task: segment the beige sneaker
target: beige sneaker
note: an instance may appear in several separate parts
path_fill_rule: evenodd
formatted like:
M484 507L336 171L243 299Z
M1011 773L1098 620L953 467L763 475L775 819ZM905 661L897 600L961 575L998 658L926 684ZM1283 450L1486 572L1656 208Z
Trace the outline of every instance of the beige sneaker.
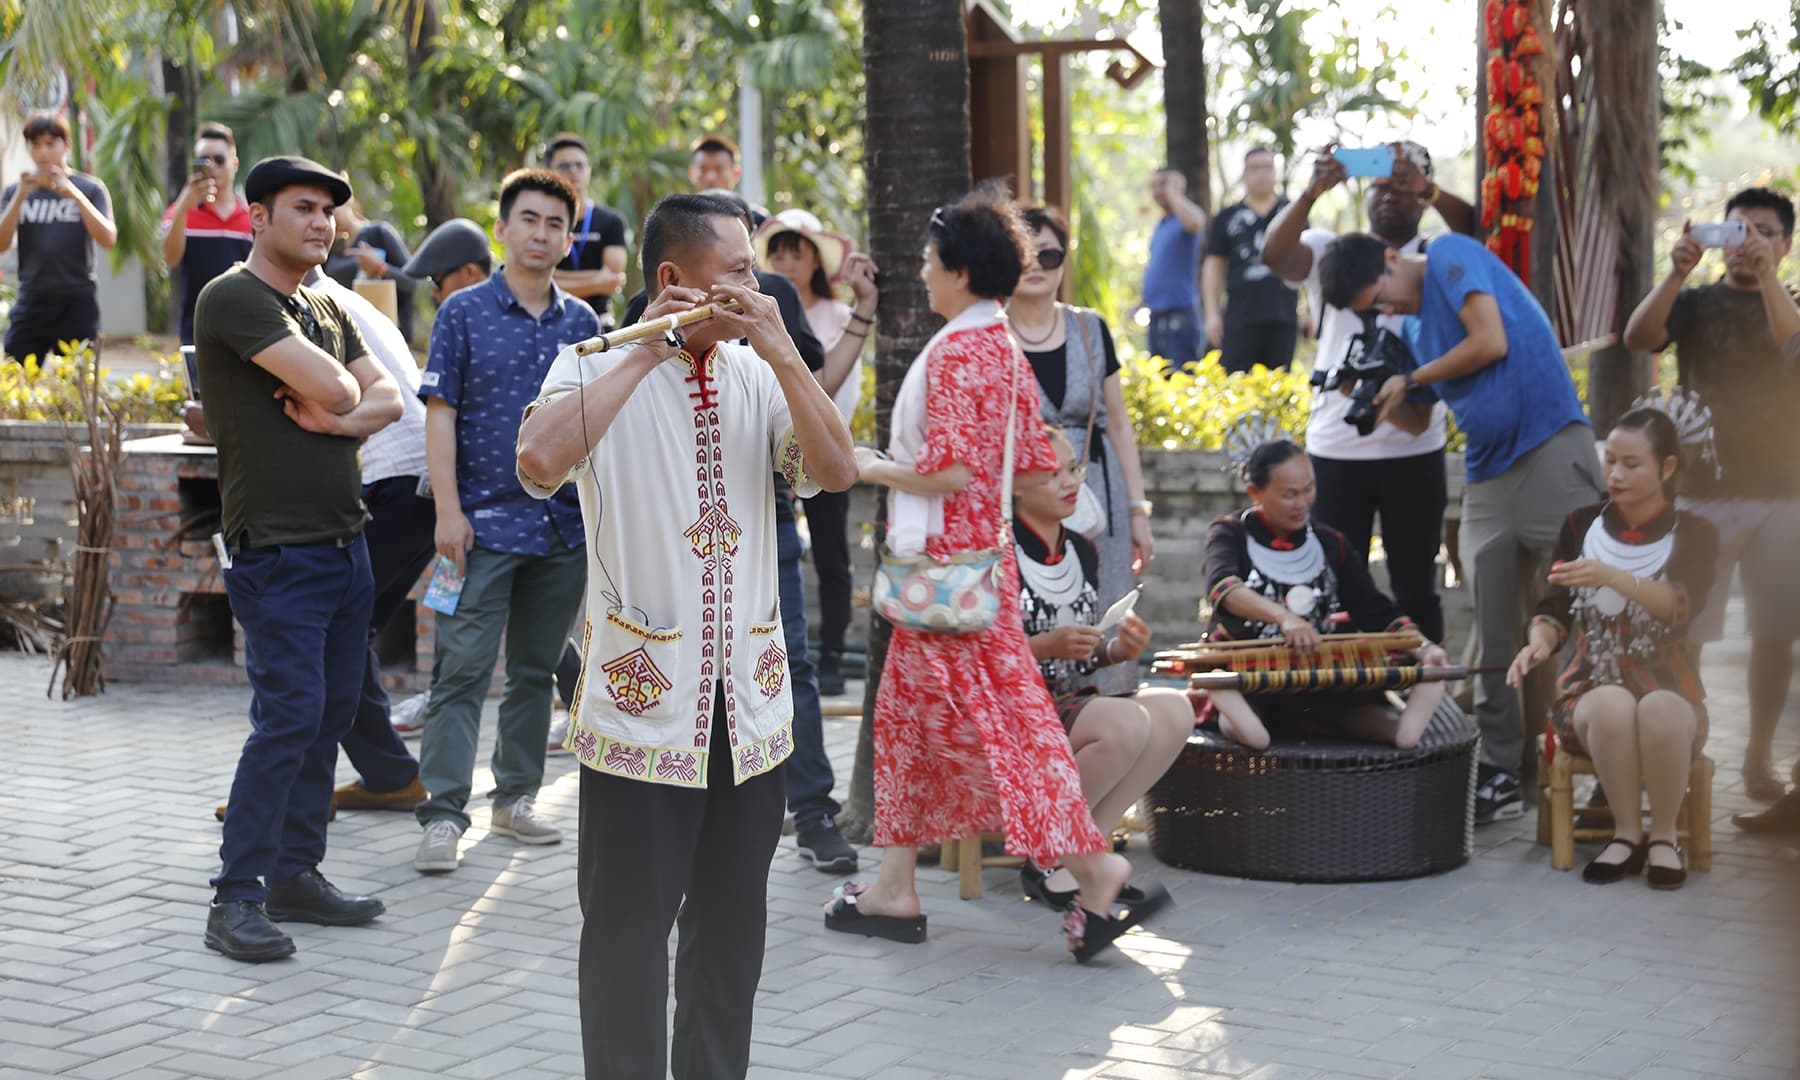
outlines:
M541 845L558 843L563 838L559 830L536 816L532 797L523 797L504 807L494 807L489 831L512 837L526 844Z
M424 833L413 862L415 869L422 873L441 873L453 871L458 867L458 847L462 831L455 822L448 819L436 819L424 825Z

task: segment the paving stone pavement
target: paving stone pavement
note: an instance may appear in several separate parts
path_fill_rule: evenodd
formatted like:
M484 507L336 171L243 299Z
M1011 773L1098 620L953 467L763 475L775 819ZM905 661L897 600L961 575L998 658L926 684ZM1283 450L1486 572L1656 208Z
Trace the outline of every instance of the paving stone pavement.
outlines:
M1142 877L1166 882L1179 906L1104 962L1081 968L1065 956L1054 916L1020 899L1016 874L988 870L985 900L960 902L949 872L920 871L933 939L911 947L826 933L819 910L832 885L783 842L771 871L769 944L756 1016L752 1077L1011 1078L1609 1077L1778 1079L1797 1075L1795 944L1800 855L1793 844L1740 837L1726 819L1747 806L1741 785L1744 644L1708 651L1718 777L1715 867L1676 893L1654 893L1633 881L1598 890L1551 868L1526 819L1478 830L1475 860L1450 873L1408 882L1325 886L1250 882L1163 868L1136 839L1130 854ZM555 756L539 805L571 838L558 847L526 847L488 833L479 807L456 874L424 878L409 867L419 831L408 814L344 813L331 828L326 873L345 888L380 893L390 913L366 929L288 926L301 951L289 962L240 966L205 949L200 940L219 836L210 810L225 795L244 728L245 690L116 686L97 700L46 701L43 662L0 655L0 970L0 1078L408 1080L430 1077L579 1077L576 992L575 764ZM827 743L846 783L857 727L828 720ZM1777 744L1785 766L1800 751L1799 692Z

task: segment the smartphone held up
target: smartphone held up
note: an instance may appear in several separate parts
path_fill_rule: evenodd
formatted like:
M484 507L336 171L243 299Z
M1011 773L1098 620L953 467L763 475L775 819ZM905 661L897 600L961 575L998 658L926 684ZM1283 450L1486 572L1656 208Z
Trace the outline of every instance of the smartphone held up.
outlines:
M1690 226L1690 235L1704 248L1735 248L1741 246L1747 237L1747 227L1745 222L1741 220L1694 224Z

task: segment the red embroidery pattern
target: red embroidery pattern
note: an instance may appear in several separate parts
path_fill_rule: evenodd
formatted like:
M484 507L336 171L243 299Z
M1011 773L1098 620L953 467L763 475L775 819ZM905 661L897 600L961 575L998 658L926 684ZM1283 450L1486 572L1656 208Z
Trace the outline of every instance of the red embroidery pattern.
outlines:
M779 694L785 682L787 655L778 643L771 641L760 657L754 675L755 679L765 698L772 699Z
M685 531L684 536L689 540L694 556L708 561L718 553L736 554L743 529L718 504L703 504L704 508L699 519Z
M894 630L874 714L876 822L876 846L913 846L1004 826L1009 851L1046 863L1063 854L1107 850L1084 798L1069 743L1024 635L1016 566L1008 543L1002 564L1001 615L986 633L956 636ZM1007 414L1006 393L1018 360L1003 326L952 334L921 362L927 363L926 438L919 464L922 471L938 471L961 460L975 473L967 488L944 499L944 534L928 541L929 554L944 556L990 546L999 509L1003 431L995 418ZM1016 468L1023 471L1054 469L1054 459L1038 421L1038 393L1029 368L1022 371L1019 386Z
M608 690L617 708L631 715L638 716L659 704L662 693L673 686L644 649L640 647L603 665L601 669L608 679Z
M763 752L761 746L753 743L740 748L738 756L738 772L741 777L747 777L757 775L764 771L766 767Z
M802 452L794 432L790 429L785 438L781 450L779 467L783 477L789 485L797 489L810 483L804 468L804 462Z
M571 736L571 747L579 757L585 760L592 761L595 757L598 747L598 737L592 730L582 726L575 726Z
M678 780L693 784L699 780L699 754L664 750L660 753L653 773L659 778Z
M792 752L792 741L789 727L784 726L769 737L767 743L770 760L778 763L786 759Z
M602 760L602 764L609 769L640 775L644 773L648 755L642 747L632 747L618 743L610 743Z

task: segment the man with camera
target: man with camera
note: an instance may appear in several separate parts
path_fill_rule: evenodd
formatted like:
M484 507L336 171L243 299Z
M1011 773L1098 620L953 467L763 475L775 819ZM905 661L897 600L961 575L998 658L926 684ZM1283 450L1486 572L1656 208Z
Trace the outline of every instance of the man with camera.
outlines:
M1747 792L1755 799L1775 799L1785 790L1772 768L1772 739L1791 682L1793 642L1800 634L1800 574L1793 557L1800 543L1800 383L1791 366L1800 333L1800 310L1777 274L1791 246L1796 214L1790 199L1760 186L1739 192L1726 203L1726 222L1687 226L1671 252L1671 271L1631 314L1624 340L1628 348L1658 351L1674 343L1678 354L1680 385L1697 393L1711 410L1718 467L1683 470L1683 505L1712 523L1720 538L1717 584L1690 629L1691 640L1702 643L1721 639L1732 567L1741 573L1751 639L1749 670L1750 735L1742 770ZM1708 246L1723 249L1726 273L1720 282L1685 287Z
M219 122L202 123L197 133L191 175L174 203L164 212L161 251L168 267L181 273L182 284L179 330L181 344L194 343L194 314L198 296L205 286L232 266L248 258L253 242L251 219L246 202L237 195L235 180L239 164L232 130Z
M1373 400L1378 420L1406 422L1406 407L1425 389L1445 399L1467 437L1461 535L1476 608L1476 665L1493 672L1476 677L1475 706L1482 737L1476 808L1477 824L1518 817L1523 811L1518 772L1523 762L1525 731L1519 697L1505 683L1504 669L1519 648L1523 626L1517 598L1530 579L1519 577L1523 554L1539 565L1547 558L1568 512L1603 497L1592 434L1547 315L1511 270L1479 242L1466 236L1439 236L1424 254L1400 254L1381 238L1353 233L1330 242L1319 264L1323 300L1345 311L1407 315L1407 370L1388 376Z
M1366 561L1378 512L1390 585L1395 601L1432 641L1442 641L1445 632L1436 571L1447 498L1445 409L1432 395L1422 395L1396 411L1396 421L1358 425L1350 415L1357 379L1340 374L1356 345L1360 333L1372 344L1376 337L1361 314L1330 306L1321 296L1318 265L1335 232L1306 226L1316 201L1348 178L1348 170L1329 148L1315 159L1308 187L1268 226L1261 259L1288 283L1303 283L1317 324L1319 347L1314 367L1315 396L1307 427L1306 443L1319 485L1314 517L1341 532ZM1418 231L1425 210L1431 207L1454 232L1467 233L1475 224L1474 212L1464 200L1436 186L1429 152L1414 142L1392 144L1392 174L1373 178L1364 201L1372 234L1400 254L1423 252L1428 241ZM1372 313L1377 328L1392 334L1401 331L1401 316Z
M110 215L109 193L99 178L67 168L70 134L67 123L59 114L41 112L30 115L23 129L33 166L0 195L0 253L18 242L18 289L3 342L5 353L16 358L54 356L61 341L96 341L99 336L99 311L95 279L95 244L111 249L118 233Z

